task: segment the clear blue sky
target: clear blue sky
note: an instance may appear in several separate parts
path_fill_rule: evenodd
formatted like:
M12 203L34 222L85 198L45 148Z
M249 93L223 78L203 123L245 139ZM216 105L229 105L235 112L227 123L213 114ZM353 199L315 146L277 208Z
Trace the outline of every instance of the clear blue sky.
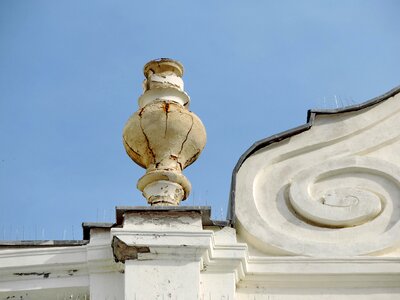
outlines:
M383 93L400 84L400 1L121 1L27 1L1 0L0 5L0 239L76 239L81 238L81 221L111 221L114 217L114 207L122 205L146 205L145 201L136 188L136 180L144 174L144 170L131 162L125 153L121 140L122 129L129 116L137 110L137 98L141 94L142 68L147 61L161 56L180 60L185 66L185 86L192 100L191 109L201 118L207 129L208 142L199 160L184 172L193 184L193 192L186 205L212 205L214 219L225 215L229 196L231 173L239 157L255 141L305 123L307 109L336 107L335 96L340 105L362 102Z

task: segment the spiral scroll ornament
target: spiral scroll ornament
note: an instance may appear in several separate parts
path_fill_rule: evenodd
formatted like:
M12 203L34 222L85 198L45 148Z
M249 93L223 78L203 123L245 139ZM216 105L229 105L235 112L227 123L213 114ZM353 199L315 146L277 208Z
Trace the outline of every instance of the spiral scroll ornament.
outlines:
M399 255L400 248L400 92L395 90L365 103L361 107L347 108L340 112L334 111L321 111L311 112L307 126L300 127L256 143L248 150L238 166L233 195L236 227L242 239L267 255L299 255L319 257L342 257L366 255Z
M399 181L398 175L393 171L395 167L385 162L379 162L375 159L364 157L351 157L349 158L329 161L320 165L306 169L295 176L290 186L289 193L290 203L295 211L306 220L322 226L338 227L340 228L360 225L373 219L381 213L385 202L388 202L383 195L384 191L380 187L372 189L368 179L375 176L384 178L395 184Z
M278 255L342 256L373 255L399 244L400 232L400 168L392 163L378 158L358 156L331 159L319 164L309 166L298 171L288 178L284 178L290 168L278 164L271 168L261 168L255 177L253 184L253 194L258 215L254 217L239 216L239 229L244 236L253 236L258 233L256 239L252 238L260 247Z

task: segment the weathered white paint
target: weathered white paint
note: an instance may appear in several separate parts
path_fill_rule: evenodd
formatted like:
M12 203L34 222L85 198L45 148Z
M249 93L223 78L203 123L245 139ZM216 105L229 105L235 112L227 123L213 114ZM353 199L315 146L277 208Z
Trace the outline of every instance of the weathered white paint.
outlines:
M194 261L183 259L175 258L177 259L136 260L130 260L125 263L125 294L128 299L135 299L139 300L152 299L198 299L199 291L200 262L196 260Z
M285 288L267 289L256 287L252 287L254 288L239 289L235 299L240 300L263 300L265 299L282 300L353 300L357 299L372 300L394 300L398 299L400 292L399 288L392 289L384 288L367 288L363 289L355 288L341 288L335 287L322 289L324 288L304 289L300 288L290 289Z
M87 288L72 288L66 287L64 288L55 288L45 289L43 288L35 290L31 290L27 289L22 291L16 291L0 293L0 299L3 300L65 300L87 300L91 299ZM117 299L123 299L122 297ZM114 299L113 297L109 300Z
M125 299L124 287L125 281L125 277L122 273L113 271L115 272L109 272L93 273L89 275L90 283L89 281L90 295L90 299L105 299L114 300Z
M212 272L202 272L200 280L200 292L199 299L213 299L224 300L235 299L235 295L236 285L235 276L234 272L229 273L229 272L214 273Z

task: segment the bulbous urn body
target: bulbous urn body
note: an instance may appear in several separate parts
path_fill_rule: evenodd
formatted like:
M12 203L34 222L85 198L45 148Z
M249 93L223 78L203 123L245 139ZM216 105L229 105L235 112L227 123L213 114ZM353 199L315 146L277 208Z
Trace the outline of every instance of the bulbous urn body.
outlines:
M182 174L182 170L194 162L200 154L206 143L206 131L200 119L193 113L188 110L189 97L183 90L183 81L179 80L183 73L183 67L175 61L164 59L148 63L145 67L144 93L139 99L139 110L132 115L126 124L123 133L123 140L126 151L133 161L147 169L146 173L138 182L138 187L151 205L178 205L180 201L186 199L190 193L191 185L187 178Z

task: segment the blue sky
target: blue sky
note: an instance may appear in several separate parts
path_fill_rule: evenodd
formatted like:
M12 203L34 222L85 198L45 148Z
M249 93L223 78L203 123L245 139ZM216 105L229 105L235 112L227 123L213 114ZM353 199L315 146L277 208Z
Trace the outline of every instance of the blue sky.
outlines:
M147 204L136 187L136 180L144 174L144 170L130 161L121 142L122 129L129 116L137 110L137 98L141 94L142 68L147 61L161 56L180 60L185 66L185 87L192 100L191 109L201 118L207 129L208 142L200 158L184 172L192 183L193 192L185 205L212 205L214 219L226 215L232 171L241 154L255 141L305 123L307 108L336 108L335 97L339 106L362 102L379 95L400 84L400 1L64 1L25 1L1 0L0 5L0 239L81 239L81 221L114 221L114 206Z

